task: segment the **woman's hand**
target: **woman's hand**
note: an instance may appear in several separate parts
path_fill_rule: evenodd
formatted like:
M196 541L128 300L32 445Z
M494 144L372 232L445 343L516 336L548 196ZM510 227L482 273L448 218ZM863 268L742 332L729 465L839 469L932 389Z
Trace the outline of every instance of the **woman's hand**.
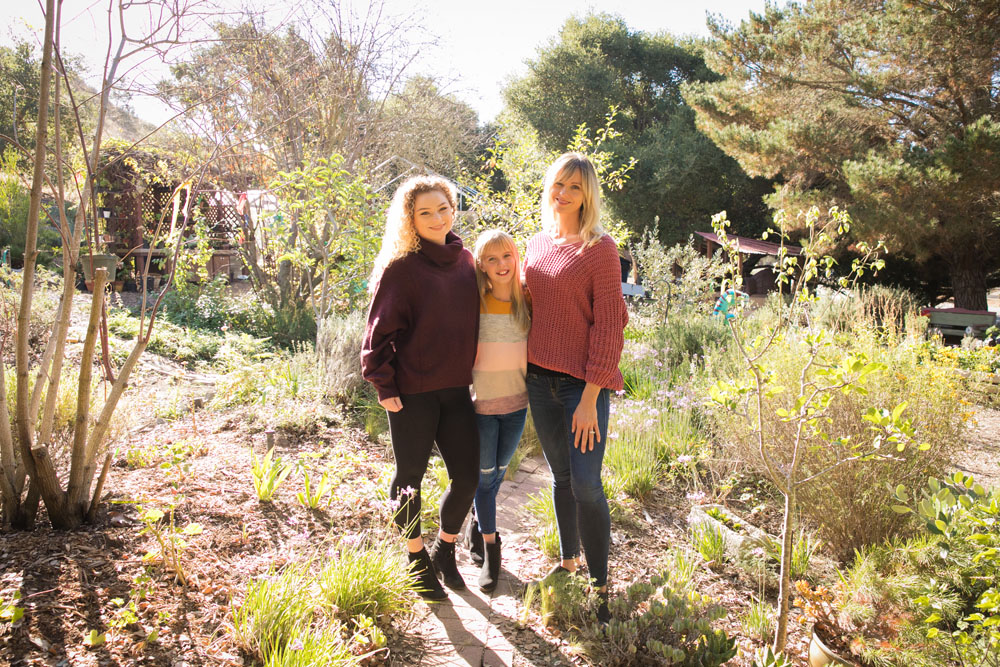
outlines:
M379 401L380 405L389 412L398 412L403 408L400 398L397 396L384 399Z
M596 404L597 398L601 388L595 384L587 383L580 400L573 414L571 428L574 434L574 447L579 448L582 454L593 450L596 442L600 442L600 434Z

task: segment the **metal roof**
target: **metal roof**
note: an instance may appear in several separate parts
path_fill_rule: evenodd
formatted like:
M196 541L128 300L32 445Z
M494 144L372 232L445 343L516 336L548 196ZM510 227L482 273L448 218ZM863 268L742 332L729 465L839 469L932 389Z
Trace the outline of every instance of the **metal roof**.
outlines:
M728 239L734 242L738 252L748 254L777 256L781 247L779 244L752 238L729 235ZM694 232L698 235L711 242L721 245L718 237L715 233L705 232ZM803 249L799 246L785 245L786 253L790 255L800 255Z

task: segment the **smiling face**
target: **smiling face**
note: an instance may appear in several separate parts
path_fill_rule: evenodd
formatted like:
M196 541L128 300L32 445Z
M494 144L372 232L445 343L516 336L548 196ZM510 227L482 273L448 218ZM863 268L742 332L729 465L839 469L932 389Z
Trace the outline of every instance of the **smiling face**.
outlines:
M558 174L549 187L549 198L553 213L560 216L580 212L584 203L583 183L579 168L572 171Z
M421 239L440 245L444 245L447 234L452 228L454 220L454 210L444 193L439 190L435 189L417 194L414 199L413 222L416 232Z
M480 269L485 273L494 289L500 286L505 286L511 283L517 276L518 263L517 256L514 250L501 243L495 243L483 250L480 262Z

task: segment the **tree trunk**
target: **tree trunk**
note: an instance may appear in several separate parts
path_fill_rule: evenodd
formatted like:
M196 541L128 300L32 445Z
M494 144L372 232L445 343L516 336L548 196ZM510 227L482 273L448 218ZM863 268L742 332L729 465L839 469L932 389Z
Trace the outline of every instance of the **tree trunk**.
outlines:
M30 416L30 406L28 333L34 285L38 222L44 173L48 123L49 94L51 81L54 23L54 0L47 0L45 14L46 19L39 87L39 106L32 182L26 232L21 294L17 320L17 331L15 349L17 383L16 396L16 411L17 439L22 461L34 483L36 479L36 466L32 455L34 428ZM56 490L39 487L46 504L58 505L61 499Z
M790 600L791 579L792 531L792 511L795 506L796 487L789 479L789 487L785 495L785 504L783 522L780 574L779 578L778 611L777 625L773 647L775 653L784 651L786 642Z
M972 310L988 310L987 298L986 275L985 263L979 258L966 255L959 255L950 262L950 274L954 297L955 307Z

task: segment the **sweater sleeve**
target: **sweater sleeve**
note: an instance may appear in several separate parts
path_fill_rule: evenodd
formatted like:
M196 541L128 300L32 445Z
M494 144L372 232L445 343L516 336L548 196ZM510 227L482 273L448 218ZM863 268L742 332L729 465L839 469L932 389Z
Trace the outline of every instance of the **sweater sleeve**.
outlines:
M395 370L393 363L395 356L395 342L400 332L406 330L409 325L408 300L403 292L406 284L390 270L396 268L389 265L375 287L369 311L361 355L362 376L375 386L380 401L400 395L395 379Z
M615 243L606 236L600 243L590 249L593 254L593 313L594 321L590 332L585 381L602 387L618 389L618 367L624 343L623 331L628 321L628 315L621 289L621 270Z

